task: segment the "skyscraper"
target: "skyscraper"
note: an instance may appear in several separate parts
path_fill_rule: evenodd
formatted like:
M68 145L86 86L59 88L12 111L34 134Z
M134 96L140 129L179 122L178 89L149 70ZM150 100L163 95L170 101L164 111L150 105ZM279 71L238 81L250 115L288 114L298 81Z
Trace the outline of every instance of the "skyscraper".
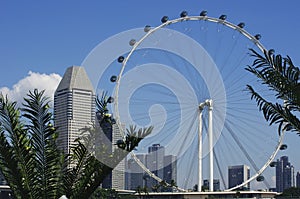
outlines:
M148 154L137 154L136 157L153 173L158 177L170 184L171 184L173 180L176 184L177 178L177 165L176 156L170 155L165 155L165 148L159 144L154 144L148 148ZM134 190L138 187L146 187L151 190L154 186L158 184L156 180L148 175L133 159L128 159L127 164L126 171L127 169L126 178L126 188L129 189ZM170 191L174 190L170 187L168 188L163 188L162 191Z
M103 189L104 188L121 189L125 189L125 159L123 159L104 180L102 184ZM107 134L108 139L110 140L112 144L110 150L112 152L114 152L116 145L114 145L118 140L122 139L122 134L121 136L120 130L117 125L113 125L109 132L105 132L109 134Z
M214 179L213 182L213 191L219 191L220 189L220 183L219 179ZM209 187L209 181L210 180L207 179L203 180L203 187L208 190L210 190Z
M92 127L95 123L96 116L95 115L95 95L93 87L83 67L75 66L67 68L67 69L61 81L56 90L54 97L54 116L55 126L58 127L59 135L58 140L57 138L58 146L66 153L70 153L70 149L76 138L82 136L83 131L80 129L87 127ZM125 180L124 173L124 160L122 160L107 178L105 182L105 186L115 189L124 189ZM119 139L121 139L121 135L118 128L114 125L108 136L111 142L111 151L113 151L114 144Z
M68 67L64 75L55 92L54 97L54 116L55 126L58 127L59 135L58 140L57 138L58 146L66 153L70 153L70 147L74 144L74 140L82 135L82 128L90 126L95 122L95 96L93 87L83 67L75 66Z
M229 187L227 188L231 188L236 186L249 179L250 177L250 169L248 166L244 165L237 165L235 166L229 166L228 169L228 177L229 183L228 181ZM247 185L242 188L242 189L246 189L249 190L250 188L250 183L247 184Z
M154 144L148 148L148 153L146 157L146 165L149 170L153 173L160 178L164 179L164 164L165 148L159 144ZM145 183L147 183L146 186L148 187L152 187L157 184L157 181L155 179L151 178Z
M297 172L296 177L296 187L300 188L300 172Z
M138 165L134 159L129 159L127 162L127 166L126 171L127 169L126 178L126 189L131 190L135 190L139 187L145 187L146 185L146 181L150 179L150 175L149 177L142 168ZM136 156L144 165L146 161L146 154L136 154Z
M293 182L294 174L293 176L294 168L288 160L288 158L287 156L283 156L279 159L277 159L276 166L276 191L279 192L283 192L284 190L293 186Z

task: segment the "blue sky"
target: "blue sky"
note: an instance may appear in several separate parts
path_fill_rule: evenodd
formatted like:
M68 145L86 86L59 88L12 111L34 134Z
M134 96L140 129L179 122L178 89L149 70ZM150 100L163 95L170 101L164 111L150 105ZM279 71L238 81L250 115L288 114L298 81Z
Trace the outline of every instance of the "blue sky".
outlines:
M0 64L1 68L0 79L0 89L12 92L17 96L19 87L22 91L31 85L37 85L53 91L67 67L74 65L80 65L93 48L109 37L126 30L143 27L149 24L153 26L159 25L162 16L167 15L171 18L177 18L181 11L185 10L192 15L197 15L203 10L207 10L209 16L218 17L222 14L226 14L229 21L234 23L245 22L247 31L253 35L257 33L262 35L261 43L268 49L272 48L283 55L289 55L297 66L300 61L299 49L300 43L300 28L299 23L300 19L299 10L300 4L298 0L280 1L263 1L259 0L245 1L230 0L222 1L213 0L183 1L166 0L162 1L155 0L149 1L130 0L122 1L65 1L16 1L0 0ZM300 137L291 134L288 138L290 148L286 151L297 170L300 170L300 161L295 152L299 149Z

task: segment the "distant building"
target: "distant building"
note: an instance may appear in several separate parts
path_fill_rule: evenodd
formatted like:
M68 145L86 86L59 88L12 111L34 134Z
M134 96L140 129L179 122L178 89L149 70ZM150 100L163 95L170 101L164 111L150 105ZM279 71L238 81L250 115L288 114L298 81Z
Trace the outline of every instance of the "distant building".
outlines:
M300 188L300 172L297 172L296 177L296 187Z
M219 179L214 179L213 182L213 191L220 191L220 183ZM209 180L207 179L206 178L203 182L203 187L207 190L209 190Z
M282 156L281 158L277 160L276 165L276 191L278 192L282 192L286 189L292 187L294 183L293 184L294 174L294 168L288 160L288 157L286 156Z
M170 184L177 181L177 164L176 157L172 155L165 155L165 148L159 144L154 144L148 148L148 154L136 154L137 158L153 173L158 177L162 179L166 182ZM137 164L135 160L130 159L127 161L126 172L127 170L126 177L126 188L130 190L134 190L138 187L146 187L150 190L159 183L156 180L152 178ZM172 188L166 188L162 191L172 191Z
M102 188L113 189L120 190L124 190L125 188L125 159L123 159L104 180L102 184ZM113 125L112 128L113 129L108 130L111 132L106 132L107 137L108 137L112 144L110 150L112 152L114 152L115 147L118 147L114 145L118 140L122 139L122 136L119 129L117 125Z
M137 163L134 159L130 159L127 161L126 172L126 184L125 188L128 190L135 190L139 187L145 187L146 185L146 181L151 178L145 173L145 172ZM136 154L136 156L144 165L146 161L146 154Z
M146 157L146 165L149 170L157 176L162 179L164 178L164 162L165 150L163 146L160 146L160 144L154 144L148 148L148 153ZM157 184L157 181L155 179L151 178L148 181L147 179L146 186L148 187L152 187Z
M237 165L235 166L229 166L228 169L228 188L231 188L236 186L242 183L250 178L250 169L248 166L244 165ZM248 183L248 184L241 188L241 189L245 190L249 190L250 188L250 183Z
M168 155L164 156L164 178L163 178L167 183L171 183L173 179L173 181L177 182L177 163L176 156L171 155Z

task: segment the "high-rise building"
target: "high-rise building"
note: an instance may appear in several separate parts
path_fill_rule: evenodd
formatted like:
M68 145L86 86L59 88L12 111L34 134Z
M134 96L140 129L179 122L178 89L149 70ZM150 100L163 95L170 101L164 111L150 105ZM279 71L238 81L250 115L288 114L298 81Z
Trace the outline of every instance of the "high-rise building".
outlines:
M220 191L220 183L219 179L214 179L213 182L213 191ZM208 190L210 190L209 187L209 180L207 179L206 178L203 182L203 187Z
M54 94L54 116L55 126L58 127L59 135L57 140L59 148L60 148L66 153L70 153L71 146L74 144L74 140L83 135L82 129L86 127L91 127L96 124L95 105L95 95L93 87L83 67L75 66L68 67ZM118 189L124 189L125 180L124 173L124 161L121 161L104 182L109 188ZM111 142L111 153L113 150L114 144L119 139L121 139L121 134L115 124L110 130L109 135L107 135Z
M135 190L139 187L145 187L146 185L146 181L150 179L150 178L145 172L136 162L134 159L128 159L126 166L127 164L126 172L127 170L126 177L126 189L131 190ZM146 154L136 154L136 156L144 165L146 161Z
M54 97L54 116L55 126L58 127L59 135L58 140L57 138L58 146L66 153L70 153L70 149L75 140L82 135L82 130L80 129L90 126L94 124L95 120L95 96L93 87L83 67L74 66L67 68L67 69L64 75L55 92Z
M103 189L104 188L107 188L119 190L124 190L125 188L125 159L123 159L104 180L102 184ZM113 124L112 129L108 130L111 132L106 132L106 134L108 138L111 142L112 143L110 151L113 152L114 152L115 147L118 147L114 144L119 140L122 139L122 134L121 136L120 129L116 126L118 125L114 125Z
M163 178L167 183L171 183L172 181L177 182L177 161L176 156L170 155L165 155L164 158L164 170L163 168L164 174L164 178Z
M248 166L244 165L237 165L235 166L229 166L228 169L228 183L229 187L227 188L231 188L236 186L242 183L250 178L250 169ZM241 188L242 189L250 190L250 183L247 184L247 185Z
M136 154L137 158L153 173L158 177L170 184L173 182L177 183L177 165L176 156L170 155L165 155L165 148L159 144L154 144L148 148L148 154ZM126 177L126 188L129 189L134 190L138 187L146 187L151 190L154 186L158 184L158 182L147 174L133 159L128 159L126 169L127 170ZM162 191L172 191L172 188L163 188Z
M296 187L300 188L300 172L297 172L296 177Z
M164 164L165 148L159 144L154 144L148 148L148 153L146 157L146 165L149 170L157 176L162 179L164 178ZM157 184L157 181L155 179L151 178L146 182L146 186L148 187L152 187Z
M288 160L288 158L287 156L283 156L279 159L277 159L276 166L276 191L278 192L282 192L286 189L292 187L294 183L293 184L294 174L294 168Z

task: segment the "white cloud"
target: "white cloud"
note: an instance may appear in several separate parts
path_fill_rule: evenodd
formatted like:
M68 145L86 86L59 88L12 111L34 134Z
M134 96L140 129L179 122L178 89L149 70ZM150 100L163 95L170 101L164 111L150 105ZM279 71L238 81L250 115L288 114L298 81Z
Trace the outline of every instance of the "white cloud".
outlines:
M16 101L20 104L23 102L23 98L25 97L29 90L37 89L40 91L45 90L45 95L49 97L53 104L53 101L54 93L62 77L59 75L54 73L47 75L49 74L42 74L30 71L29 70L28 76L20 80L14 85L13 85L12 89L5 87L0 88L0 93L4 94L2 95L7 95L11 100Z

